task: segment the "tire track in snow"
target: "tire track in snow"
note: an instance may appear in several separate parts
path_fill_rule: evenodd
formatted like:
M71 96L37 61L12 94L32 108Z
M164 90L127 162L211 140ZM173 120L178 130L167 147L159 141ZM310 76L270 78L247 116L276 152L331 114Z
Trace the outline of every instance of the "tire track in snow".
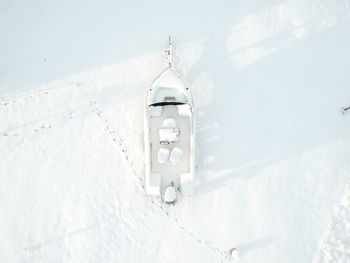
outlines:
M159 209L162 213L172 219L182 232L189 236L194 240L200 245L205 247L213 251L225 260L228 261L232 260L232 258L226 250L214 245L211 241L205 240L198 237L195 233L190 231L182 224L178 218L170 213L168 207L153 198L145 195L152 205ZM112 140L122 152L128 165L132 172L136 177L139 182L144 194L144 189L145 189L143 177L135 170L133 163L131 159L128 155L128 152L124 144L123 140L115 129L111 128L110 122L105 118L102 111L97 106L96 101L90 101L90 104L93 110L97 115L99 119L103 122L105 130Z

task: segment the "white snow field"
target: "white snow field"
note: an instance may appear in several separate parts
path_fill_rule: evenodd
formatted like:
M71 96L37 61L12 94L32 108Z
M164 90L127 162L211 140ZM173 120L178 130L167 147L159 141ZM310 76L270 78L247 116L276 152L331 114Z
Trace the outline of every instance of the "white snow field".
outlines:
M299 262L350 262L350 114L341 115L339 109L350 104L350 0L194 1L23 1L2 0L0 7L0 262ZM196 196L183 199L174 206L167 206L145 194L143 187L144 166L142 109L145 93L152 81L166 66L163 54L169 33L174 37L175 65L188 81L191 87L197 112L197 133L199 153ZM235 247L233 257L228 253Z

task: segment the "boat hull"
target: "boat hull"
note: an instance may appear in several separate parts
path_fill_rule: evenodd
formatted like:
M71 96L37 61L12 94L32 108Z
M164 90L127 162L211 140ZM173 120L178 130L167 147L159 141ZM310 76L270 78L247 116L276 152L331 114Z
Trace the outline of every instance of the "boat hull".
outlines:
M146 95L144 113L144 136L145 158L145 183L146 193L150 195L162 196L166 189L171 185L175 187L180 195L193 195L195 191L196 144L196 130L195 117L192 96L186 83L178 72L171 68L168 68L153 82Z

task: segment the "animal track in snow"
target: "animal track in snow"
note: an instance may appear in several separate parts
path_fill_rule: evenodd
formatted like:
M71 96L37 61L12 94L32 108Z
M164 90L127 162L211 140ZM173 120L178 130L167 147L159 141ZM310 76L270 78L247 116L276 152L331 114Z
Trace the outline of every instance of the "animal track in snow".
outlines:
M151 204L158 208L163 214L172 219L182 232L189 236L194 240L200 245L212 250L225 260L228 261L233 259L230 254L230 253L223 249L216 246L210 241L199 238L196 234L190 231L182 224L178 218L170 213L167 207L163 204L150 197L145 195L145 197L149 200ZM90 101L90 105L99 118L104 124L104 129L118 147L122 152L132 172L137 178L143 191L145 187L142 176L134 169L133 163L129 157L123 141L116 130L112 128L108 120L104 116L101 110L97 106L95 101Z

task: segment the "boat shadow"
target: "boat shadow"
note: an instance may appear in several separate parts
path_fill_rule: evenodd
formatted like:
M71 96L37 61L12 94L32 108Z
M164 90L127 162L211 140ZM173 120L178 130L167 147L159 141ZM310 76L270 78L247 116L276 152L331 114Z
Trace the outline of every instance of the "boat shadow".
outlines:
M318 76L326 76L330 74L328 65L332 63L333 56L323 56L323 63L316 66L314 70L318 74L311 76L304 82L294 76L303 76L310 66L307 59L296 59L301 49L310 50L314 42L313 38L327 38L330 26L321 27L325 21L329 21L329 16L319 16L314 19L258 41L238 50L234 54L261 46L274 49L271 53L242 68L237 69L233 66L232 55L227 48L228 29L219 32L215 39L208 39L199 43L204 47L200 57L186 75L192 81L191 85L194 91L194 99L197 112L197 138L198 148L197 177L198 181L197 192L200 196L226 186L236 180L248 180L262 174L269 166L336 141L347 136L347 125L339 112L339 106L343 101L348 87L342 85L337 88L337 93L334 93L334 86L329 84L326 79ZM300 39L296 33L304 29L310 31ZM317 54L326 47L321 44L312 50ZM345 19L339 19L332 26L342 23ZM280 68L282 64L285 68L282 72ZM294 48L297 41L299 48ZM329 94L333 94L330 99Z

